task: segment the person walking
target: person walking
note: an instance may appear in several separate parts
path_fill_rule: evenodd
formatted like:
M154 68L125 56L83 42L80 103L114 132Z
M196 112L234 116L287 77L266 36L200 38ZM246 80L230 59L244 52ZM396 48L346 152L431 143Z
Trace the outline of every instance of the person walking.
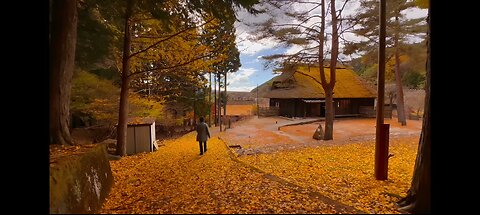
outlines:
M203 155L207 150L207 141L209 137L210 139L210 134L208 126L205 122L205 121L204 117L200 117L200 123L197 125L196 130L197 132L196 141L200 142L199 143L200 151L200 155Z

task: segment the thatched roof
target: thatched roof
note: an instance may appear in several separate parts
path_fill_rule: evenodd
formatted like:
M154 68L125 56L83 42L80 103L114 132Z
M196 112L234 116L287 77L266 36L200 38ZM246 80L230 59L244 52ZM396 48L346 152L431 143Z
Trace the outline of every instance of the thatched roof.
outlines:
M285 72L280 75L275 77L259 86L259 97L268 98L324 98L325 94L321 85L311 78L313 77L320 82L320 74L317 67L311 67L310 70L306 67L298 67L295 71ZM334 89L334 98L376 98L376 91L359 77L351 70L340 66L336 71L336 83ZM325 67L325 71L327 79L329 82L330 68ZM256 88L251 91L252 92L256 92Z

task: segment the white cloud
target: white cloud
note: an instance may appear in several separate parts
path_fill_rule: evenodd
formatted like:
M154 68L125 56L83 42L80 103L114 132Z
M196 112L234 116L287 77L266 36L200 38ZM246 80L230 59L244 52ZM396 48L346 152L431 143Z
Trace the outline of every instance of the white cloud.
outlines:
M266 38L259 40L254 39L260 32L261 24L273 17L278 20L282 20L281 23L289 23L288 18L283 14L284 12L268 4L262 4L262 3L257 6L258 9L266 9L266 12L261 14L255 15L250 14L244 10L237 11L238 19L235 23L238 49L243 54L252 56L261 51L274 48L279 44L275 39L271 38Z
M297 45L294 45L290 47L285 51L285 54L294 54L303 49L305 49L301 46Z
M256 71L256 69L252 68L240 68L238 72L233 73L229 73L227 77L229 79L227 80L229 84L227 90L232 91L249 91L255 87L253 83L249 80Z
M260 9L267 9L267 12L263 14L255 15L250 14L244 10L239 10L237 13L240 22L236 21L235 25L237 30L237 41L238 47L241 53L247 55L254 55L259 52L268 49L275 48L278 44L278 42L271 38L255 41L251 39L259 32L258 25L272 17L281 23L299 23L284 15L283 9L291 9L298 12L307 10L317 4L299 3L288 4L280 9L273 7L267 3L263 3L256 7ZM426 17L427 13L426 9L413 8L403 11L408 19ZM350 1L345 7L342 16L347 16L352 15L358 11L360 3L356 1ZM348 33L343 36L349 41L355 41L364 40L364 39ZM318 25L319 19L317 18L313 18L302 24L302 25L307 26ZM287 54L293 53L301 49L295 46L288 49ZM320 7L319 7L310 12L311 15L315 14L319 15ZM338 9L342 8L344 2L338 2L338 0L336 5ZM325 29L327 33L332 31L329 27ZM330 18L328 13L327 16L327 25Z
M239 71L238 71L234 73L230 73L228 78L228 82L233 83L248 81L248 78L257 71L253 68L240 68Z
M411 8L404 11L403 12L406 16L406 18L410 19L423 18L421 17L425 18L427 17L428 11L427 9L422 9L418 8L414 7L416 8Z
M255 41L247 40L248 36L240 36L242 37L237 37L237 40L238 50L243 54L252 56L259 52L263 50L274 48L277 44L274 39L263 39L259 41Z
M257 56L259 52L278 47L278 42L273 39L267 38L258 41L251 39L258 35L260 23L264 22L273 17L283 23L298 23L298 21L293 21L284 15L281 11L266 4L259 6L259 9L267 8L267 14L252 15L244 10L237 11L239 21L235 21L237 47L242 55L256 56L256 59L249 62L247 68L241 68L238 72L230 74L228 78L229 83L228 90L237 91L249 91L255 87L256 83L253 79L258 75L254 75L258 70L251 67L261 63L261 56ZM349 1L342 13L343 17L356 13L360 5L359 1ZM426 17L427 10L415 8L405 11L406 17L410 19L413 18ZM298 11L304 11L314 5L312 4L293 4L288 8ZM351 33L347 33L342 36L348 41L359 41L366 40ZM286 49L285 54L292 54L297 52L303 48L295 45ZM314 18L302 24L306 26L311 26L318 23L319 19ZM327 24L326 33L331 32L329 21L331 15L327 14ZM319 7L309 13L319 15ZM337 10L343 6L343 2L337 2ZM331 41L327 41L325 50L329 49ZM349 56L340 55L342 59L349 59ZM340 42L340 50L344 45ZM325 57L329 58L329 52ZM259 64L258 68L262 67Z

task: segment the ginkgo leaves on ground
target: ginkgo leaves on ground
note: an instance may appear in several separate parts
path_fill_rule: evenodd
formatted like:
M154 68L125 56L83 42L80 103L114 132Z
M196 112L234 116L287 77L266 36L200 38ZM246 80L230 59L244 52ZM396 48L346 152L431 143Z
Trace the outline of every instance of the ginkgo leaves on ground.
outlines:
M164 145L156 152L140 154L123 158L117 161L110 161L115 183L100 213L255 213L337 213L331 205L326 204L317 198L310 197L308 194L297 191L293 188L267 178L261 173L254 171L249 167L234 161L228 156L228 150L223 142L215 137L208 141L207 151L203 156L199 156L199 148L194 132L175 140L164 141Z
M332 203L325 203L322 199L308 194L315 191L337 202L367 213L398 213L394 204L407 190L411 180L417 147L418 137L390 139L390 153L395 155L389 159L389 179L385 181L377 181L374 177L374 141L361 142L337 146L326 146L250 156L240 156L238 162L230 156L226 144L216 137L209 140L206 153L200 157L198 144L195 140L195 131L178 139L164 141L158 151L125 157L120 160L111 162L115 183L109 196L100 213L354 213L350 211L337 211ZM271 179L264 173L255 171L253 167L294 184L299 187L292 186Z
M374 173L374 163L375 141L361 142L338 146L322 146L292 151L288 151L239 157L243 161L267 172L278 176L301 186L313 189L333 199L354 207L359 210L369 213L398 213L394 203L399 200L399 196L405 196L411 181L418 143L418 137L390 139L389 153L394 155L389 159L388 180L384 181L375 180Z

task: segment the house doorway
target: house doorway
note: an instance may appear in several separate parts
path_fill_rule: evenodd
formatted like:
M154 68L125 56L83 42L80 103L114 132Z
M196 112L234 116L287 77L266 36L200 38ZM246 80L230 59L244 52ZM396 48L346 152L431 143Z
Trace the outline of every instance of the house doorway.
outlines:
M320 115L318 116L322 117L325 117L325 112L326 108L325 107L325 103L323 102L324 103L320 103L320 112L319 110Z
M306 106L307 108L307 116L310 117L320 117L321 115L321 103L311 103Z

